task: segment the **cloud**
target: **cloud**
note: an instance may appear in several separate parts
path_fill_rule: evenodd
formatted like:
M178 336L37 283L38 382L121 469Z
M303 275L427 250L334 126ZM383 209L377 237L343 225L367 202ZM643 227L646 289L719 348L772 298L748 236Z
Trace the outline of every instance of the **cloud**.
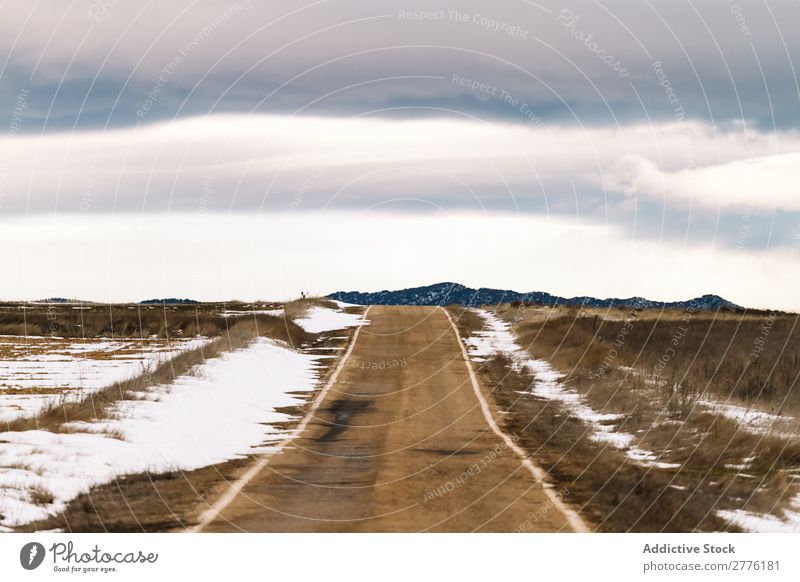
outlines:
M663 172L653 161L637 156L631 156L619 162L615 170L607 174L607 183L611 189L619 190L629 195L641 195L661 197L670 200L682 199L711 209L726 208L749 208L770 212L776 210L795 212L800 211L800 152L744 159L706 167Z
M148 297L185 296L208 300L240 298L280 299L299 295L300 291L325 293L345 289L380 290L452 280L471 285L528 290L544 290L563 295L627 296L640 295L663 300L685 299L713 291L746 306L800 309L796 290L800 284L800 263L797 252L773 249L765 253L747 253L720 249L709 243L689 250L672 244L632 240L618 229L555 218L440 211L426 216L390 213L374 208L360 213L335 211L306 214L223 215L207 213L166 213L146 217L111 215L38 216L0 219L0 255L5 269L15 275L4 279L3 298L67 296L99 300L130 301Z
M454 73L503 90L550 123L614 124L673 120L679 106L687 119L723 124L742 119L763 129L796 127L800 93L795 67L800 55L790 24L800 17L800 5L788 2L745 6L727 3L631 3L625 0L568 0L554 9L545 3L420 0L293 3L287 0L269 2L180 0L146 4L113 1L73 3L46 0L5 7L0 29L0 45L8 58L0 84L0 97L10 101L20 88L31 89L29 117L24 132L158 122L178 116L230 112L305 113L336 116L371 112L409 117L447 115L447 110L523 124L527 121L508 100L451 82ZM143 118L137 114L160 78L164 80L157 99ZM622 77L606 59L617 61L631 74ZM0 108L0 120L9 112Z
M145 3L102 1L75 3L46 0L7 6L0 24L0 47L6 56L0 76L0 218L6 227L29 214L31 231L13 231L38 247L47 239L65 262L73 251L92 253L89 242L72 242L76 222L98 237L100 220L123 225L130 246L142 235L167 242L163 233L135 229L131 220L158 224L211 247L220 241L201 231L228 224L239 228L278 228L289 241L304 237L327 249L336 232L313 222L314 213L336 211L341 218L379 210L404 221L444 213L484 212L496 218L518 213L526 226L550 233L549 239L521 237L537 257L546 249L572 249L573 260L604 280L599 265L611 264L629 284L639 275L613 261L639 262L628 250L644 244L647 266L669 264L671 277L653 275L650 296L664 288L688 291L694 287L674 279L686 271L704 282L703 261L728 266L736 276L757 274L773 285L759 290L774 294L789 261L800 222L797 198L798 124L800 47L790 32L800 13L800 3L695 3L568 0L554 9L545 3L426 0L329 2L185 0ZM124 292L124 274L79 255L87 282L100 266L121 277L108 282L109 296ZM752 303L758 296L728 280L728 271L713 271L734 300ZM512 266L497 254L481 255L499 283ZM616 242L582 233L570 239L574 224L613 231ZM37 239L44 215L54 215L50 229L64 238ZM285 251L309 271L327 268L291 251ZM219 289L198 270L198 293ZM291 269L284 292L296 287L305 275ZM123 256L133 248L110 241L109 251ZM262 223L235 223L246 215L268 215ZM395 222L381 219L379 231L359 224L377 237ZM572 280L558 270L544 271L553 282ZM756 248L772 257L761 264L750 261ZM438 228L427 222L396 222L411 228ZM282 215L295 230L282 232L275 221ZM450 277L465 280L467 258ZM450 262L442 255L435 272L448 272ZM356 263L373 259L342 249ZM44 290L42 275L22 270ZM488 235L507 242L502 232L487 228ZM557 227L551 234L542 218L551 217ZM198 260L186 249L181 257L193 265ZM164 295L154 289L142 287L142 295ZM347 280L364 287L357 271ZM240 280L231 293L249 290ZM185 239L168 240L179 249ZM219 257L213 268L230 264Z
M705 212L739 212L747 204L759 211L799 212L796 191L800 137L793 131L771 134L736 128L726 131L696 122L629 126L618 128L553 126L533 121L526 126L477 120L353 118L231 114L191 118L132 129L0 137L0 203L5 213L40 212L109 212L142 213L169 211L311 211L326 207L365 208L414 200L451 209L488 209L577 215L592 221L614 220L623 223L634 219L638 204L662 199L665 213L682 213L696 201Z

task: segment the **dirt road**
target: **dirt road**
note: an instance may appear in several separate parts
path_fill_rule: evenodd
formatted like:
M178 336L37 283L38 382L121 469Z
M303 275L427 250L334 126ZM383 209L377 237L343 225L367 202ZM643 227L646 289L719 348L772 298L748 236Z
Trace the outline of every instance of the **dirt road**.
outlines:
M529 461L523 464L517 444L489 424L499 417L488 395L471 376L457 333L443 309L423 307L374 307L369 310L370 325L362 328L337 377L298 437L283 451L261 461L244 482L240 482L202 523L201 531L297 532L366 531L575 531L583 528L580 518L560 503L552 490L546 491ZM482 405L476 390L487 399Z

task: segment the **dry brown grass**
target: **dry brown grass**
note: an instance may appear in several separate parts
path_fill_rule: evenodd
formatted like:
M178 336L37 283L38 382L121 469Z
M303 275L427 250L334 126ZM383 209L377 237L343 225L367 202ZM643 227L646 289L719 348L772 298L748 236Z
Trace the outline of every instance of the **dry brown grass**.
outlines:
M35 486L29 489L30 498L31 502L38 505L46 505L50 504L54 502L54 496L46 488Z
M50 406L39 413L36 417L19 419L8 423L7 430L17 431L46 429L55 432L71 432L68 422L90 422L104 417L111 406L120 400L131 399L133 394L154 385L170 383L179 376L187 373L195 366L224 352L244 347L258 337L263 336L284 341L297 348L314 340L316 336L305 331L292 321L279 317L257 315L233 322L227 332L207 345L181 353L150 371L128 380L122 381L90 394L83 400L78 402L70 401Z
M228 323L221 314L227 309L242 311L274 308L279 306L271 303L252 303L230 302L171 305L109 304L87 304L83 305L67 304L0 304L0 335L41 336L51 335L73 338L117 337L122 338L174 337L217 336L227 329Z
M94 487L71 502L65 511L41 521L32 522L16 529L20 532L33 532L58 528L71 533L94 532L160 532L181 529L194 525L199 508L207 507L208 500L216 498L218 488L227 486L227 482L236 478L252 459L246 458L187 472L175 471L157 474L142 473L120 477L111 483Z
M657 453L660 462L678 465L670 468L636 463L617 450L591 439L591 429L557 402L538 399L529 391L532 380L527 374L513 371L510 362L498 357L479 367L483 383L491 388L496 401L507 414L502 415L508 429L521 437L520 443L547 469L559 487L570 489L573 503L582 506L582 511L601 531L702 531L737 530L714 514L719 509L738 509L779 515L796 490L791 477L800 469L800 440L747 432L738 424L698 406L690 393L679 407L675 401L675 392L666 393L661 385L648 381L649 373L639 368L629 369L623 366L637 363L620 345L619 353L599 375L596 361L607 359L608 345L595 339L604 329L619 332L629 316L609 324L574 310L536 308L515 321L523 341L536 357L547 359L567 375L566 384L581 393L592 409L623 415L614 428L635 435L639 447ZM667 323L652 319L632 333L641 320L628 324L627 345L642 346L654 324L666 324L666 329L652 334L657 340L650 345L657 351L664 347L663 338L668 329L671 335L676 324L683 324L682 317ZM460 317L460 333L470 336L483 324L472 317ZM513 310L506 309L503 314L513 322ZM721 325L725 329L734 322L730 319Z
M20 527L17 531L33 531L58 528L73 532L113 531L117 532L154 531L168 531L193 525L200 512L208 506L208 500L216 498L229 480L236 479L253 459L245 458L186 472L176 471L157 474L143 473L123 476L110 483L99 485L69 503L64 511L45 520ZM149 386L171 382L179 375L190 373L193 367L224 352L244 347L258 337L267 337L283 341L294 347L306 347L312 353L316 350L335 348L340 355L352 329L333 338L326 334L312 334L305 331L288 317L277 317L254 313L231 319L220 318L228 326L218 338L201 348L181 353L148 373L92 394L86 400L53 406L32 419L23 419L10 423L8 430L17 431L44 429L56 432L70 432L74 427L69 423L102 419L117 401L134 398ZM305 412L307 403L280 409L290 418L272 425L279 430L290 430ZM320 299L307 299L293 303L289 311L300 315L313 305L337 308L335 304ZM324 361L324 367L319 371L322 384L336 366L336 357ZM53 499L46 490L34 491L34 503L49 504ZM314 393L301 395L309 401L314 397ZM248 306L237 306L237 310L244 311ZM353 312L362 312L363 308L354 308Z
M68 393L69 389L55 387L28 387L24 388L10 387L3 387L0 392L0 396L23 395L56 395Z
M713 514L718 498L715 494L703 492L693 495L687 493L690 479L679 476L673 471L656 470L630 463L622 452L594 441L586 424L573 417L560 404L535 397L529 390L533 378L523 373L511 371L508 361L496 357L480 367L482 383L490 388L496 402L505 413L503 419L506 430L519 436L519 442L548 473L559 489L570 491L565 500L578 509L594 530L610 532L675 532L700 530L717 531L726 528L726 524Z
M214 500L251 464L253 458L249 457L186 472L175 471L156 474L140 473L119 477L112 482L96 486L69 503L65 510L42 521L29 523L17 529L20 533L58 528L71 532L159 532L185 529L195 524L198 516ZM267 322L259 315L257 327L249 318L232 327L231 332L216 342L228 342L227 348L219 347L222 351L245 344L257 333L297 344L310 343L312 349L328 346L343 347L349 340L342 337L336 339L308 334L291 322L285 322L280 318L271 318ZM306 404L282 408L278 411L290 416L287 420L272 423L273 428L289 431L305 413L308 405L317 395L303 394ZM325 359L325 368L320 371L320 386L335 369L337 358ZM80 410L72 410L69 414L87 414L90 408L84 407ZM176 366L175 374L191 365L191 361ZM165 379L170 380L173 371L165 371ZM354 330L350 329L344 335L351 337ZM55 423L61 422L61 416L56 414ZM205 356L210 358L211 354L206 348ZM139 385L127 389L139 390ZM109 404L115 395L109 394Z
M292 319L299 319L305 316L306 312L312 307L325 307L331 309L338 309L337 305L333 301L319 297L308 297L306 298L298 299L288 302L284 306L284 313L287 318Z
M595 309L531 308L504 306L498 313L514 323L521 343L537 357L546 359L571 375L583 373L601 374L606 367L632 366L658 380L663 390L687 396L687 402L691 402L691 396L712 393L722 398L761 403L777 412L800 412L800 327L797 314L769 313L723 313L699 311L617 310L613 319L606 319Z
M484 320L472 310L459 305L450 305L445 308L451 315L456 323L461 337L465 338L470 336L481 329L484 324Z

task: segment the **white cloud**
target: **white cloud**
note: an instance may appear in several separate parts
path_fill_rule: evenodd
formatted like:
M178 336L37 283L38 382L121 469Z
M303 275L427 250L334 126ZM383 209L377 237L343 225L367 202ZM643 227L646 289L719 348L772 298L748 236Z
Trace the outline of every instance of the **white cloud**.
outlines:
M603 188L648 197L662 197L679 207L692 198L714 207L733 208L751 201L760 208L796 211L800 137L793 131L773 135L735 129L723 132L699 123L627 126L615 129L594 127L528 126L467 120L420 119L416 120L354 119L232 114L193 118L150 126L109 131L5 137L0 140L2 162L0 188L4 210L37 212L197 210L203 204L215 210L294 209L300 197L305 209L343 201L361 208L396 197L416 197L452 207L492 204L512 208L523 198L560 197L597 203ZM204 199L204 183L214 182L214 200Z
M800 152L736 160L726 163L698 168L672 171L663 171L651 160L638 156L632 156L619 162L616 169L607 176L607 183L610 188L620 190L630 195L641 194L649 196L664 197L668 200L686 200L709 208L750 207L766 211L778 210L789 211L800 211Z
M732 252L709 245L688 249L650 241L630 240L615 229L541 217L467 213L435 213L425 216L373 211L247 215L161 214L146 216L38 216L0 221L0 259L4 267L2 298L34 298L58 295L100 300L137 300L150 297L185 296L201 299L261 298L279 299L298 295L301 290L325 293L337 290L398 288L447 280L458 281L468 285L546 291L562 295L628 296L639 295L665 300L683 299L714 292L742 305L800 310L800 256L781 250L758 253Z

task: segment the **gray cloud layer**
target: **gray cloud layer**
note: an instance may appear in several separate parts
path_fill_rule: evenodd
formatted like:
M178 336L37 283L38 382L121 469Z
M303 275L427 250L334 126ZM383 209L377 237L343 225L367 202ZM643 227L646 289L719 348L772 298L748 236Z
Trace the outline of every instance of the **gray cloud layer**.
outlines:
M791 140L800 123L800 93L794 64L800 62L800 40L793 29L800 15L798 2L762 3L615 0L546 2L412 1L220 2L215 0L138 3L126 0L88 0L71 4L48 0L4 7L0 27L0 44L5 58L0 75L0 130L23 140L44 132L43 144L20 161L16 142L0 153L0 202L5 215L32 212L110 212L219 211L285 210L321 164L283 173L266 196L271 176L257 163L235 172L217 166L216 154L188 158L189 168L175 162L186 146L168 139L144 166L126 157L130 145L95 130L154 126L172 118L228 113L268 113L333 117L474 118L513 128L558 130L624 128L617 140L626 141L629 127L700 121L721 137L697 140L694 150L671 144L650 152L650 161L669 158L650 191L633 200L625 191L638 184L640 176L625 178L613 156L575 161L569 171L544 161L544 152L527 152L542 181L521 171L517 159L510 179L514 198L489 171L477 178L465 169L466 183L480 190L480 205L451 181L431 178L430 172L399 170L349 185L334 205L351 209L398 198L422 198L425 204L393 202L394 208L420 211L423 206L550 213L612 223L637 236L703 242L710 239L746 248L793 244L800 219L795 206L738 205L694 205L686 196L658 199L662 181L684 189L678 171L792 150L777 141ZM96 152L81 145L78 158L38 156L53 136L73 131L97 140ZM303 210L313 208L312 193L322 191L323 200L360 172L333 169L312 180ZM210 175L215 197L203 201ZM736 134L740 144L732 149L724 136ZM254 152L243 151L235 159L247 162ZM769 140L772 129L779 130L771 152ZM361 164L367 172L381 164ZM688 180L704 177L690 172Z
M214 112L302 112L331 115L467 115L525 123L532 114L550 123L610 124L675 117L677 107L689 118L727 122L744 119L762 127L798 127L798 85L793 63L800 62L800 42L791 27L800 19L800 4L789 3L577 1L549 2L504 1L499 3L423 1L344 2L331 0L300 5L286 1L254 2L182 1L147 4L110 0L74 3L71 9L56 0L4 7L0 28L2 53L8 55L0 82L0 118L11 124L14 100L21 90L30 91L21 132L126 125ZM485 86L473 88L453 82L454 74ZM527 104L530 113L520 111L514 101Z

